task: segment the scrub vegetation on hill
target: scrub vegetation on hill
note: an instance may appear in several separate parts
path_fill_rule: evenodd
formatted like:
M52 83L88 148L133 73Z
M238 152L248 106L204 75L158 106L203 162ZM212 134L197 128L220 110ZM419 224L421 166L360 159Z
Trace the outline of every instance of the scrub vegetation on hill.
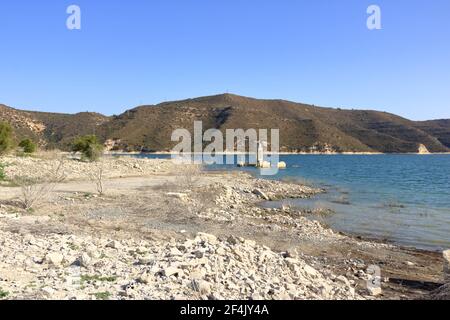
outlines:
M138 107L124 112L123 114L109 117L96 113L85 112L72 115L66 114L21 111L0 105L0 120L8 122L14 127L18 137L36 137L41 144L49 148L70 149L73 139L78 136L95 135L103 142L108 140L116 150L135 151L169 151L176 144L170 140L173 130L183 128L193 131L193 121L202 121L204 130L216 128L224 132L228 129L280 129L280 151L289 152L370 152L397 153L416 153L422 144L429 152L450 152L450 120L440 120L416 122L385 112L365 110L353 110L325 108L282 100L261 100L229 94L220 95L163 103L156 105Z

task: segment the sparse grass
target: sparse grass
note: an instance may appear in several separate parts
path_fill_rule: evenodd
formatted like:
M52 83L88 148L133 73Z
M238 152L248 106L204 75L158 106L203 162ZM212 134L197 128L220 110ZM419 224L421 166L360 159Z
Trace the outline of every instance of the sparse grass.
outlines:
M0 299L2 299L6 298L9 294L9 292L3 291L0 287Z
M81 275L81 284L83 284L86 282L94 281L103 282L116 282L117 278L116 276L105 276L105 277L98 275L92 275L94 276L88 275Z
M100 292L92 294L95 296L97 300L109 300L111 296L111 293L109 292Z
M79 246L76 245L72 243L68 244L68 246L71 250L76 251L78 251L80 249Z

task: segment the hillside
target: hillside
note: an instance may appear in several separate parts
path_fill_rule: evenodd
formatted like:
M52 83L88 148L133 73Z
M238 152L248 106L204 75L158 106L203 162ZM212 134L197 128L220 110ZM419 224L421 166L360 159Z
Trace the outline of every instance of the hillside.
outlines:
M224 132L226 129L245 128L280 128L280 151L309 151L313 148L321 151L328 150L354 152L417 152L421 143L431 152L446 152L450 150L431 133L423 130L414 122L391 114L375 111L343 110L324 108L281 100L260 100L228 94L164 103L153 106L140 106L112 119L102 127L104 137L121 139L121 146L130 150L170 150L174 144L170 142L171 132L177 128L185 128L191 131L195 120L202 120L205 128L217 128ZM450 126L442 125L442 135L450 132Z
M441 120L435 120L419 122L416 122L416 127L422 130L435 137L444 145L448 148L450 148L450 119L443 119Z
M25 111L20 111L1 104L0 105L0 120L8 123L12 125L14 129L14 138L16 141L24 137L30 138L37 142L41 145L45 145L46 142L43 136L43 132L45 129L45 125L37 119L30 113Z
M108 122L110 118L97 113L85 112L71 115L71 114L46 113L42 112L29 112L33 117L45 125L45 129L42 133L49 147L57 147L65 149L72 142L74 138L80 135L97 134L97 128L102 125Z
M219 95L164 103L148 106L142 106L129 110L118 116L108 117L95 113L80 113L75 115L20 111L5 107L0 107L0 120L5 120L12 123L19 135L31 135L44 141L49 146L66 147L75 136L95 133L105 140L112 139L119 141L117 148L132 151L168 151L176 144L169 140L174 129L185 128L192 131L194 120L202 120L204 129L217 128L221 130L241 128L245 129L276 128L280 129L280 151L300 151L379 152L393 153L406 152L417 152L420 145L424 145L430 152L450 152L450 120L415 122L392 114L375 111L347 110L326 108L280 100L261 100L229 94Z

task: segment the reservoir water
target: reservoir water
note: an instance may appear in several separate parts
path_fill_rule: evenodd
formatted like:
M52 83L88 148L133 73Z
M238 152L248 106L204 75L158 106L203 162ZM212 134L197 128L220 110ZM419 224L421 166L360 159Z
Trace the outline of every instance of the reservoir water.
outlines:
M423 249L438 250L450 248L450 155L281 155L279 160L287 162L288 168L281 171L275 176L266 176L261 178L284 180L294 180L326 189L325 193L311 199L301 200L288 200L290 205L314 209L329 209L334 213L320 218L334 229L341 231L372 238L385 239L394 243ZM239 169L232 165L212 165L208 170L245 170L259 177L259 170L254 168L243 168ZM138 157L161 158L171 158L166 155L149 155L145 154ZM283 203L274 203L269 205L279 206Z

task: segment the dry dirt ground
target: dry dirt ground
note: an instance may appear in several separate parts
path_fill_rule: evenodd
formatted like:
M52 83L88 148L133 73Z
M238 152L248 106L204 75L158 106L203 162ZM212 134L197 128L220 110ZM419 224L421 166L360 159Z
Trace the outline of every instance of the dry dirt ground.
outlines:
M289 208L269 209L260 207L259 203L267 199L274 200L292 197L310 197L319 191L299 184L258 180L241 172L203 172L192 166L178 165L162 160L140 160L132 158L110 158L101 160L101 164L87 164L74 159L64 159L65 180L56 184L34 204L32 209L24 210L21 202L23 188L14 184L14 176L21 175L40 177L47 176L58 166L59 160L55 159L7 158L2 161L9 164L6 169L12 183L5 182L0 187L0 231L22 235L29 234L37 236L66 235L103 237L108 239L144 241L182 241L188 238L194 239L199 232L215 235L220 239L238 237L253 240L258 244L286 256L297 256L320 272L344 276L356 290L358 296L369 299L419 299L442 284L442 259L439 253L420 251L357 238L333 232L305 215L301 210ZM383 294L376 297L369 294L366 288L367 268L373 264L381 268ZM104 193L100 195L92 174L100 168L103 174L102 181Z

